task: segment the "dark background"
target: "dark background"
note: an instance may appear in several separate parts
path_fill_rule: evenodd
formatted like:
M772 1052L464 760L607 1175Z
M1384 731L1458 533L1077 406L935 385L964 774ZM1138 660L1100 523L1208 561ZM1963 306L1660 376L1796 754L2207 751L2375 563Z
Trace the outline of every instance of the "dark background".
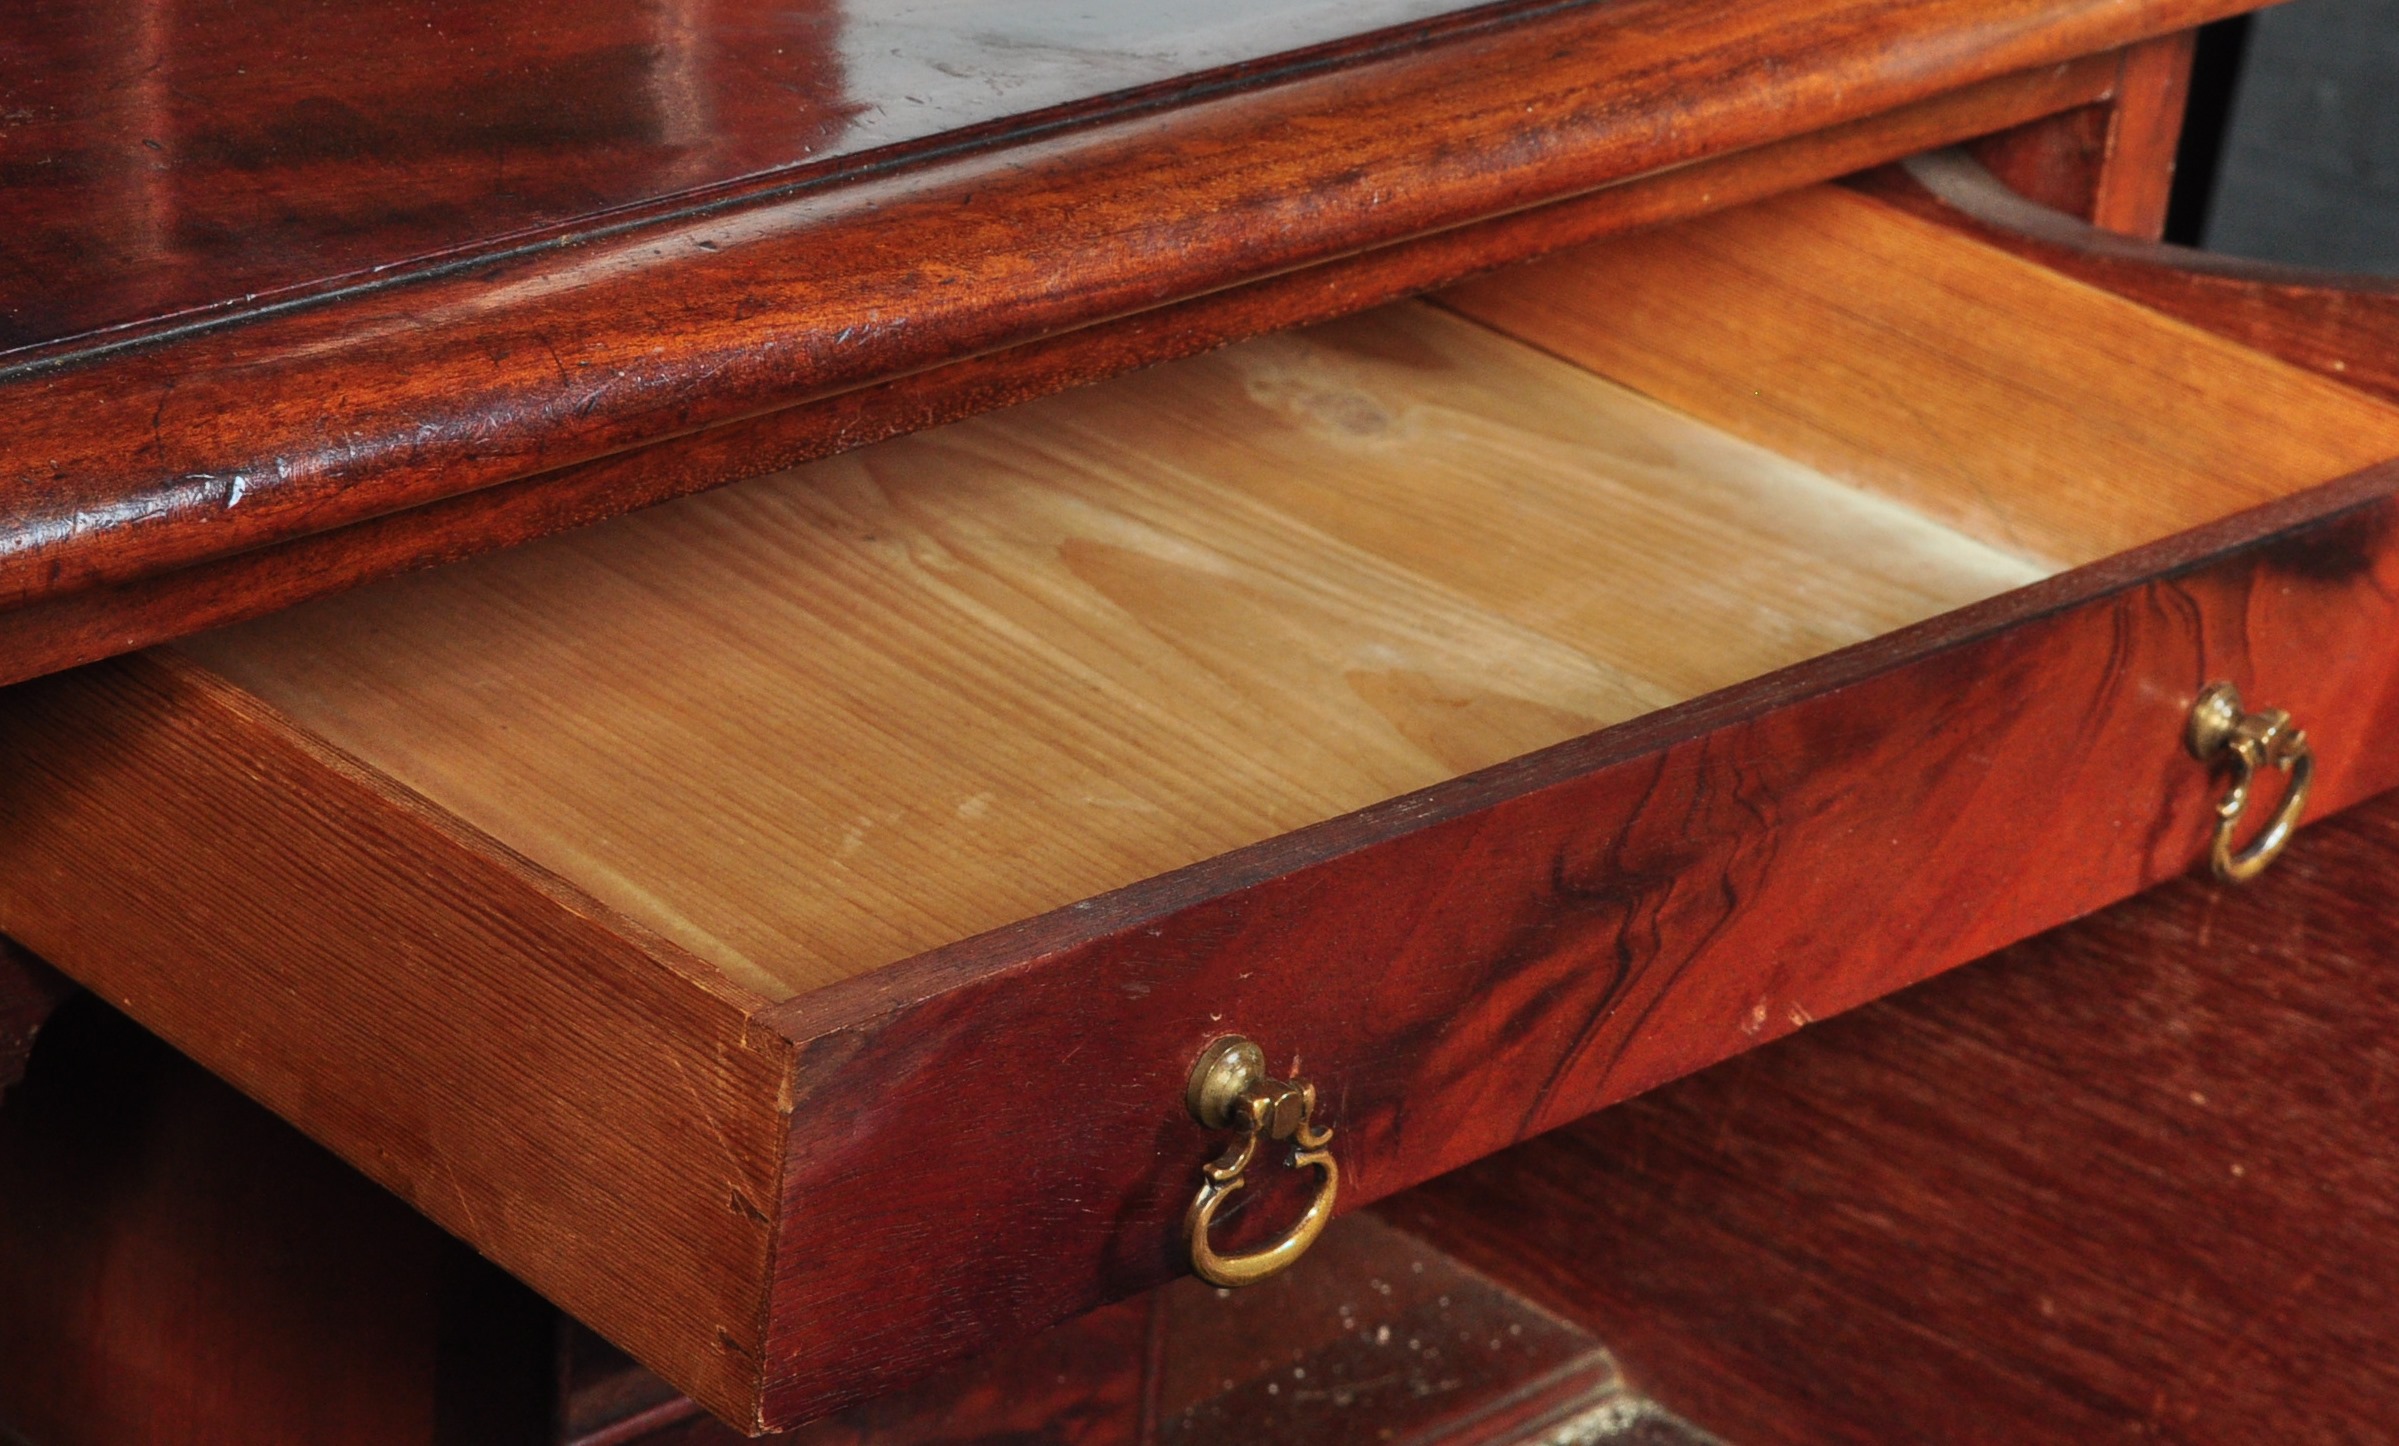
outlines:
M2310 266L2399 274L2399 0L2296 0L2290 4L2209 28L2202 36L2167 239L2233 254Z

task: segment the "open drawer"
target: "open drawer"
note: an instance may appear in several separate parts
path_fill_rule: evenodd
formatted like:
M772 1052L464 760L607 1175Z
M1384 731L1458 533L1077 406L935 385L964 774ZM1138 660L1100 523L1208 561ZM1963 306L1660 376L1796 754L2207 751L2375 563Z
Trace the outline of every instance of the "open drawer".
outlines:
M2399 411L1858 195L1828 188L1597 247L1305 333L1268 338L0 695L7 756L0 926L338 1151L735 1422L780 1426L1190 1267L1187 1214L1223 1135L1185 1110L1194 1060L1225 1034L1255 1038L1274 1076L1311 1081L1347 1209L2142 888L2203 856L2227 777L2185 751L2193 702L2218 679L2305 725L2318 811L2399 782L2399 555L2392 501ZM1273 1238L1308 1192L1289 1183L1222 1228L1227 1252Z

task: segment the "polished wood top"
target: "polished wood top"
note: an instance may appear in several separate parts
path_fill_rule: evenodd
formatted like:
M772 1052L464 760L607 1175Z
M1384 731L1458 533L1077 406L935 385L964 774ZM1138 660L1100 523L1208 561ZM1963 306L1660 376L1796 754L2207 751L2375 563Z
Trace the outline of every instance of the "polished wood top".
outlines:
M1077 118L1166 101L1235 73L1258 79L1261 59L1340 41L1344 53L1373 48L1358 36L1465 6L1463 0L1220 0L1201 13L1171 0L1013 0L407 0L328 4L288 0L95 0L87 5L8 7L0 24L0 368L60 350L420 269L428 264L849 172L998 121Z
M803 186L739 180L751 169L906 132L861 111L820 135L798 98L740 142L693 139L689 174L591 105L559 105L532 137L455 115L417 142L310 121L300 77L338 50L295 49L274 105L241 122L254 142L219 149L202 185L194 132L116 133L163 169L123 173L214 197L228 226L291 248L226 281L101 258L35 285L0 270L0 286L68 308L29 336L269 293L135 345L78 344L0 375L0 609L13 629L61 626L25 615L71 598L75 645L43 656L77 662L188 630L226 611L203 593L124 628L158 580L516 483L552 491L563 470L887 385L962 360L1157 316L1165 339L1126 350L1171 355L1175 307L1702 161L1847 126L1999 78L2037 73L2242 7L2248 0L1767 0L1731 7L1696 0L1515 1L1367 34L1297 60L1241 62L1141 91L1142 77L1392 18L1399 9L1309 7L1268 25L1263 2L1183 34L1248 37L1105 66L1105 82L1064 62L991 102L1004 118L847 155ZM453 94L470 115L529 119L500 101L560 55L597 53L586 22L571 41L532 21L508 29L519 58L417 40L424 16L381 39L400 81L366 76L340 100L361 116L376 93ZM0 196L0 238L78 225L75 195L21 181L49 152L37 145ZM382 258L434 255L470 264L397 269L311 299L305 285ZM470 518L435 540L435 556L495 545ZM925 424L896 394L890 414L862 413L867 435ZM65 125L54 101L12 108L10 130ZM1058 101L1069 69L1127 102ZM739 461L703 460L681 491L744 476ZM958 106L999 73L960 63ZM227 137L239 130L231 102L196 112ZM951 407L947 415L1023 399L1021 386ZM863 60L837 94L865 96ZM457 225L425 229L449 196ZM896 80L886 110L923 90ZM252 63L229 41L235 82ZM534 531L570 525L572 504Z

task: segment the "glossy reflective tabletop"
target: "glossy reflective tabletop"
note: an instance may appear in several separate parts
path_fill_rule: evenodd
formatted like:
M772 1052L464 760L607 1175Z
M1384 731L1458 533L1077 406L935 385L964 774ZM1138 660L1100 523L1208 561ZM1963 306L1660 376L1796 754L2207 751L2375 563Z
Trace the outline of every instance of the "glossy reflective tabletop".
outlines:
M171 321L370 279L379 274L869 162L874 154L1024 117L1070 116L1205 72L1246 65L1465 8L1453 0L631 0L85 0L0 9L0 367Z

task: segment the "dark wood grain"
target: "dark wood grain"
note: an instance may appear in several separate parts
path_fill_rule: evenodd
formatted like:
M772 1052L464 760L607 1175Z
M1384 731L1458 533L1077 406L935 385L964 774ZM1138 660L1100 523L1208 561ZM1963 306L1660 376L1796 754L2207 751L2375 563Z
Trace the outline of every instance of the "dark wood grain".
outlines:
M434 8L392 0L330 6L247 0L204 6L97 0L65 9L16 8L0 19L0 177L0 365L134 336L591 231L593 227L851 175L918 151L1135 108L1421 39L1438 28L1385 29L1473 7L1458 0L1227 6L1198 26L1172 4L1116 3L1102 16L1076 5L1031 3L1001 7L730 0L698 5L457 0Z
M11 942L0 940L0 1100L4 1100L9 1087L20 1079L42 1025L72 990L66 980Z
M2075 277L2379 396L2399 399L2399 283L2389 278L2312 271L2113 235L2024 200L1954 156L1937 156L1860 179L1859 184L1887 201L1915 210Z
M1493 26L1447 30L1417 46L1112 119L568 244L21 376L0 388L12 424L0 444L0 607L125 581L418 505L1221 288L1899 107L1979 81L2116 47L2239 8L2228 0L2118 5L2095 0L1778 0L1739 7L1636 0L1535 8Z
M772 1302L765 1416L772 1424L878 1388L1012 1324L1057 1319L1179 1271L1177 1220L1208 1139L1169 1108L1204 1042L1227 1029L1259 1038L1276 1064L1322 1080L1351 1204L1366 1202L2129 894L2187 868L2203 840L2216 781L2181 752L2182 720L2201 685L2223 677L2303 718L2323 753L2318 797L2328 810L2399 782L2399 760L2373 743L2399 722L2399 468L2386 467L1768 678L791 1001L765 1016L800 1044ZM930 1223L987 1244L971 1268L898 1276L857 1241L914 1232ZM1106 1076L1087 1079L1069 1063L1095 1039L1108 1041ZM1049 1139L1052 1167L1023 1169L1028 1143Z
M599 459L117 586L87 588L18 609L0 632L0 682L15 681L255 616L383 576L504 547L704 489L1274 330L1325 320L1500 265L1825 180L2109 95L2118 81L2119 56L2103 54L2059 66L2004 76L1859 121L1606 187L1601 190L1206 295Z
M2385 1438L2399 1393L2392 1283L2399 1275L2388 1098L2399 1012L2386 978L2399 936L2399 798L2385 796L2309 832L2249 891L2186 879L1407 1194L1390 1211L1606 1336L1634 1376L1703 1424L1742 1442L2365 1441Z
M87 996L60 1012L26 1080L0 1111L0 1434L45 1446L172 1442L182 1446L539 1446L550 1424L550 1314L538 1299L266 1112Z
M2005 185L2039 204L2083 218L2103 230L2154 241L2162 236L2190 79L2196 32L2186 31L2128 48L2123 54L2119 79L2109 99L1977 140L1967 149Z
M2087 220L2095 207L2101 175L2107 161L2107 141L2117 104L2111 100L2084 106L1973 141L1963 148L2008 188L2040 204Z
M1145 1446L1151 1406L1148 1375L1153 1363L1153 1333L1160 1329L1157 1302L1145 1297L1120 1303L1006 1347L968 1367L782 1437L794 1446L964 1446L997 1439L1039 1446ZM741 1436L705 1417L656 1442L654 1446L732 1446Z

